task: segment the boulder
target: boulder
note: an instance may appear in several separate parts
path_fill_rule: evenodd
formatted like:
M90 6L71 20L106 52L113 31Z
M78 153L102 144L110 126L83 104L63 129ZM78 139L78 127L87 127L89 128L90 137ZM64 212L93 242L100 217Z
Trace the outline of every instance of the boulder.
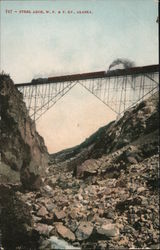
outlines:
M51 243L51 248L49 249L66 249L81 250L81 248L73 246L69 244L67 244L69 243L63 240L58 238L59 237L53 236L49 238L49 240Z
M38 233L46 236L49 236L49 233L52 231L53 227L54 226L44 224L42 223L37 223L36 228L35 226L36 231L40 232Z
M79 241L85 240L89 238L91 235L93 231L93 227L94 228L92 224L89 222L80 222L80 223L76 231L76 236Z
M107 237L115 237L119 235L119 231L115 224L111 224L112 223L108 224L104 224L96 229L97 233L101 235L105 235Z
M76 172L76 176L79 178L84 178L84 179L90 176L94 176L95 175L98 173L99 166L98 162L94 161L96 160L90 159L88 160L86 160L83 164L76 167L77 168Z
M47 209L43 206L38 210L37 215L38 216L39 216L43 217L47 215L48 213Z
M64 211L55 211L54 214L55 214L55 218L57 221L61 220L66 217L66 215Z
M64 226L60 223L59 223L57 224L56 225L56 229L59 235L65 239L69 240L70 241L74 241L75 240L75 236L73 232L71 232L71 230Z

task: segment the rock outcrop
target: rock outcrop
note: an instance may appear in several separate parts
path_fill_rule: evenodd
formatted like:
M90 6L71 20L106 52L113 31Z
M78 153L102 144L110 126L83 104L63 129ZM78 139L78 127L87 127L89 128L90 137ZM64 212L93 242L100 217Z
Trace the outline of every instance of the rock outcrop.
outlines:
M0 75L0 104L1 114L0 127L1 131L0 146L1 159L0 166L0 183L22 184L25 189L36 189L40 187L44 173L48 163L48 153L42 137L36 132L35 123L31 119L28 114L25 103L23 101L23 96L17 89L14 85L13 81L9 77L5 75Z
M26 202L24 201L23 197L23 193L19 192L17 189L18 187L14 185L4 185L0 184L0 224L1 238L2 242L0 242L1 247L3 245L4 249L16 249L16 247L20 249L37 249L37 248L39 244L39 237L38 233L34 230L33 226L33 222L31 214L31 209L30 205Z
M27 249L38 249L39 235L34 229L34 222L31 215L32 211L30 205L23 198L23 192L27 192L29 190L39 190L43 183L43 179L45 176L45 171L48 166L48 152L43 139L36 131L35 124L31 119L28 114L25 103L24 104L22 94L18 91L10 77L6 75L0 75L0 152L0 232L1 236L0 243L0 249L3 244L5 249Z

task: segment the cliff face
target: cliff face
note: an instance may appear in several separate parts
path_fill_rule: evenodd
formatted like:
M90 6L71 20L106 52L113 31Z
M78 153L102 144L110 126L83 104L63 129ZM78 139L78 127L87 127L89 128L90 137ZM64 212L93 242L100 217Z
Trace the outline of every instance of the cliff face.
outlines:
M0 98L1 118L0 125L1 129L0 148L1 153L0 172L0 183L22 184L24 188L31 189L35 189L40 187L43 175L47 166L48 160L48 152L43 139L36 131L35 124L30 118L27 110L21 93L17 89L12 81L9 77L5 75L0 75Z

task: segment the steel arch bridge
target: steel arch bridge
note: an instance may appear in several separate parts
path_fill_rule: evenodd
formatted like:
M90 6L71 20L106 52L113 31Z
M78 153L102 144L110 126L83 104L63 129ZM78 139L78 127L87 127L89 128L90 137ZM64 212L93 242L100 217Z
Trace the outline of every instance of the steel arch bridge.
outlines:
M32 82L28 83L15 84L19 90L23 95L24 100L29 111L31 118L36 121L49 109L56 104L58 100L59 100L77 84L79 84L92 94L107 106L118 115L123 114L126 110L145 98L153 94L158 91L159 87L159 65L149 65L147 66L130 68L126 69L121 69L109 71L102 71L79 74L68 75L51 77L47 78L41 78L32 80Z

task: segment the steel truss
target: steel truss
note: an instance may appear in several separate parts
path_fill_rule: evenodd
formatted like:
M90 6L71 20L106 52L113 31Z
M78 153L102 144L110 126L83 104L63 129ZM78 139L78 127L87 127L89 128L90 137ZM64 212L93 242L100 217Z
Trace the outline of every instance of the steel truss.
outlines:
M112 74L108 76L104 74L101 76L94 78L90 77L90 79L78 79L59 81L55 82L55 78L48 80L44 81L40 83L32 84L33 83L17 85L18 89L23 93L24 100L29 111L31 118L36 121L49 109L54 105L77 84L79 84L96 97L118 115L118 116L124 113L126 110L145 98L153 94L158 91L159 83L158 85L159 75L157 71L155 72L150 72L148 73L144 72L136 74L128 74L118 75Z
M131 75L109 77L107 78L102 78L94 80L90 80L82 81L79 82L82 86L95 96L113 111L119 116L119 115L123 114L126 110L142 100L153 94L158 91L158 72L154 72L156 73L145 74Z
M36 121L37 120L53 106L70 90L78 83L76 82L67 82L63 83L59 83L49 84L49 83L41 85L33 85L21 87L18 88L23 95L24 100L29 111L31 118Z

